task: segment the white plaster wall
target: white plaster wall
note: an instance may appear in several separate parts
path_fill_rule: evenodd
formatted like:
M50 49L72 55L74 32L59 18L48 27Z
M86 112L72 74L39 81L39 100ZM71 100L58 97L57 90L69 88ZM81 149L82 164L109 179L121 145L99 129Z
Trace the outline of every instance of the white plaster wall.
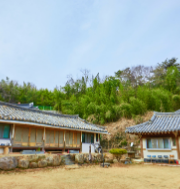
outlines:
M146 139L143 139L143 152L144 158L147 158L147 155L152 155L150 156L154 155L159 156L157 155L162 155L162 156L166 155L170 156L168 155L174 155L174 159L178 159L177 150L176 151L177 147L178 146L173 146L172 138L170 138L171 149L166 151L165 149L161 150L157 149L158 150L148 150L146 147ZM180 139L179 137L179 141L180 143ZM147 150L144 150L145 149Z
M11 144L11 143L10 139L0 139L0 144L1 145L1 143L7 145L7 144ZM4 151L4 148L1 148L1 146L0 147L0 153L1 155Z
M89 153L89 149L90 143L82 143L82 153ZM94 145L91 144L91 153L95 153Z
M3 154L4 151L3 148L0 148L0 154Z
M176 150L166 151L159 151L161 150L157 151L159 150L155 151L147 150L143 150L144 156L144 158L147 158L147 155L156 155L156 157L159 158L157 156L160 155L164 156L165 155L169 155L167 156L171 155L174 155L174 159L178 159L177 155L177 151Z
M2 142L4 144L6 145L11 143L10 139L0 139L0 146Z
M146 139L143 139L143 148L146 148Z

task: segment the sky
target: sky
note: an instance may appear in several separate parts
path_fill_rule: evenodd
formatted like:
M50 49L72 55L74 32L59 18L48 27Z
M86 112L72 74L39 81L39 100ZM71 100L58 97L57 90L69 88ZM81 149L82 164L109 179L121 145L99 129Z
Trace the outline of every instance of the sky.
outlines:
M114 72L130 67L139 65L154 66L168 58L177 57L180 64L180 0L151 0L147 1L141 0L46 0L0 0L0 80L7 77L21 84L24 82L29 82L35 85L38 89L45 88L52 90L57 86L64 86L67 80L67 76L72 75L76 80L82 76L80 69L88 69L92 75L99 73L101 78L107 75L114 75Z

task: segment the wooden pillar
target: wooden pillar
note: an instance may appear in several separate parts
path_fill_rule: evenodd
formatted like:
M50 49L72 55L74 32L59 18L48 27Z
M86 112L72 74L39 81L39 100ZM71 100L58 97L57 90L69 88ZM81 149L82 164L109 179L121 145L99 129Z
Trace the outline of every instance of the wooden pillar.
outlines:
M141 152L141 158L144 158L143 149L143 139L141 135L139 135L140 140Z
M11 131L11 140L10 138L11 142L11 152L13 152L13 145L15 134L15 125L14 123Z
M4 150L3 156L4 155L8 155L9 153L9 147L5 147Z
M180 159L180 155L179 142L179 136L177 134L176 141L177 151L177 155L178 159Z
M144 158L143 151L143 139L141 137L140 141L141 147L141 158Z
M176 132L174 132L175 137L176 141L177 153L177 158L180 159L180 153L179 144L179 140L178 131Z
M46 128L44 127L43 140L43 144L42 151L46 150L43 148L45 148L46 136Z
M80 152L82 152L82 132L81 130L80 139Z
M64 147L63 151L65 152L65 145L66 147L65 138L65 131L63 132L64 138Z

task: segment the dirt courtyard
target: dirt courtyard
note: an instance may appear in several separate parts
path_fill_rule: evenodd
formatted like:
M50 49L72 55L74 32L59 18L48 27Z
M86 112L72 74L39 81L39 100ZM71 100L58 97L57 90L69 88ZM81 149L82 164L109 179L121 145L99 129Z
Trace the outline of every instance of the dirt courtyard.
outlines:
M172 167L153 165L140 165L120 166L116 165L112 167L106 168L101 168L98 164L93 166L81 167L79 169L67 170L61 167L59 168L54 168L35 170L24 170L19 172L15 171L9 172L0 172L0 189L37 189L41 188L46 189L54 189L59 188L65 189L72 188L70 189L79 188L91 189L97 188L101 188L105 189L108 188L115 189L113 188L132 189L147 189L151 188L155 189L159 188L180 189L180 167Z

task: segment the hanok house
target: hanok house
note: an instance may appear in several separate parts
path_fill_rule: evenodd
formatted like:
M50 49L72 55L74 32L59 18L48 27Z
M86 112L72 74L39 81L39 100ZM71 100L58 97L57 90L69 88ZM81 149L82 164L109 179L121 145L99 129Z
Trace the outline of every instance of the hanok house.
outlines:
M5 147L9 147L10 151L15 152L29 149L34 150L39 148L46 151L55 151L59 150L66 151L74 149L83 152L89 152L89 146L91 143L91 152L95 151L95 144L100 143L100 134L108 134L108 132L102 127L89 123L82 119L77 115L67 115L45 112L38 110L24 108L17 105L12 104L3 102L0 101L0 153L3 153Z
M142 159L143 157L145 161L151 160L149 161L162 162L166 162L165 159L167 160L167 163L171 159L177 160L180 159L180 110L173 113L170 113L154 112L154 114L150 120L144 123L133 126L126 128L126 129L125 133L138 135L140 139L141 149L141 153Z

